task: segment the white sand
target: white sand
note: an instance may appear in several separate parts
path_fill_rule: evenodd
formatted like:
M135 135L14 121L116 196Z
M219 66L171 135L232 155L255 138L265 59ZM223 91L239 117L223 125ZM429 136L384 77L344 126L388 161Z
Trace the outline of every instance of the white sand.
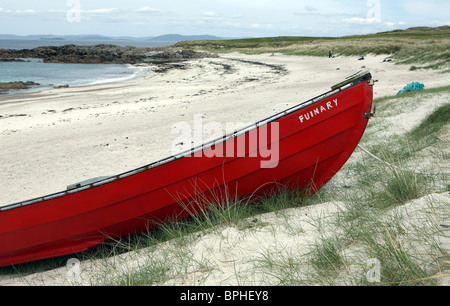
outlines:
M375 85L375 98L395 94L407 84L415 81L423 83L428 88L449 85L450 74L439 74L433 71L409 71L409 66L383 63L384 56L370 56L364 61L346 57L331 59L326 58L267 55L248 56L240 54L226 54L217 59L206 59L191 61L187 70L173 70L168 73L122 83L78 88L57 89L39 93L0 97L0 129L1 159L0 206L64 190L67 185L95 177L118 174L152 162L170 155L173 141L177 136L171 134L172 125L182 121L192 123L195 115L202 115L205 123L215 121L224 125L228 122L254 122L327 91L334 85L365 66L379 82ZM224 229L223 236L228 238L218 243L215 236L209 236L195 245L199 259L217 254L215 267L229 257L248 258L261 251L257 246L262 244L262 249L279 248L293 253L304 252L302 248L317 237L318 231L307 226L312 222L301 218L307 215L326 215L340 207L340 203L325 203L313 208L307 208L291 212L290 220L296 220L303 233L294 244L289 240L292 233L282 234L286 230L291 231L296 229L280 228L280 220L263 220L268 224L240 244L238 231L232 228ZM63 269L21 279L0 277L0 284L31 284L36 285L67 284L67 270ZM202 284L236 284L236 265L223 264ZM242 262L237 266L249 282L259 282L260 278ZM424 118L424 112L418 112L413 116L398 118L413 123L404 125L405 131ZM169 284L194 284L206 276L191 272L192 280L175 280ZM285 75L272 67L237 60L256 61L272 65L281 65L288 71ZM135 264L139 259L127 260L126 266ZM216 249L229 249L231 253L221 253ZM92 271L92 267L88 263L86 269ZM232 69L225 69L225 65L230 65ZM448 196L438 195L448 200ZM234 243L236 248L229 245Z

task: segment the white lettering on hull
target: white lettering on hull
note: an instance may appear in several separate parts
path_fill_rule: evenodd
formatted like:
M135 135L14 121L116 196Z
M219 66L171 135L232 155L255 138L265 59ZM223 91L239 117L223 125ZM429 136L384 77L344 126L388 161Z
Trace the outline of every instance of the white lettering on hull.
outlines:
M318 116L325 112L326 112L334 108L338 107L338 99L334 99L333 101L328 102L324 105L319 106L313 110L303 114L299 116L299 119L301 123L303 123L310 120L316 116Z

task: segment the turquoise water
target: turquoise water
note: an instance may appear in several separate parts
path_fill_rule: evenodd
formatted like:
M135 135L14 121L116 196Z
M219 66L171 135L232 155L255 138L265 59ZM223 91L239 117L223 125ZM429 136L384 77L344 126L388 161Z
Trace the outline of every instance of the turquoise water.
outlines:
M111 83L123 81L132 79L144 73L142 69L129 65L105 64L71 64L49 63L43 63L42 60L34 59L26 59L28 62L0 62L0 82L4 83L8 82L23 81L23 82L32 81L41 85L26 91L38 91L64 85L68 85L72 87ZM10 94L17 93L17 91L11 91Z
M44 63L38 59L24 59L28 62L0 62L0 82L32 81L41 85L28 90L10 91L6 94L12 94L26 92L39 91L59 86L69 85L73 87L102 84L119 82L132 79L140 76L146 73L145 70L129 65L103 64L72 64ZM106 42L102 41L95 41L83 42L77 41L33 40L0 40L0 48L11 49L29 49L41 46L57 46L66 44L87 45L93 45ZM139 47L154 47L168 45L168 43L149 42L137 41L108 41L107 43L119 45L129 45Z

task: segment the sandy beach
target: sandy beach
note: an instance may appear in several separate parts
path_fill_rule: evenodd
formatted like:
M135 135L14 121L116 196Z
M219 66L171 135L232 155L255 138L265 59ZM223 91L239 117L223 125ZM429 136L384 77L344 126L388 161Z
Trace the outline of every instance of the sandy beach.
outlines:
M427 88L448 85L448 74L440 75L433 71L409 71L409 66L383 62L383 56L369 56L363 61L348 57L336 58L298 57L275 55L246 56L239 54L226 54L217 59L204 59L187 62L187 69L177 69L122 83L85 87L56 89L37 93L0 96L0 142L2 146L0 171L4 174L0 186L0 206L9 204L65 190L68 185L97 177L116 175L150 163L171 155L171 150L177 135L172 134L172 128L176 123L185 122L193 125L194 115L201 115L204 123L217 122L225 127L227 122L240 123L253 123L327 91L335 84L364 67L372 72L375 79L379 80L375 88L375 98L395 94L407 84L414 81L423 83ZM208 135L204 135L204 141L208 140Z
M0 141L2 145L0 170L3 175L0 185L0 206L64 190L67 185L96 177L115 175L169 156L177 136L172 133L172 127L179 122L193 123L195 117L200 115L204 123L217 122L225 126L227 122L252 123L330 90L331 86L342 81L348 76L362 69L368 69L376 80L374 98L394 95L410 82L419 82L430 88L449 85L450 75L431 70L410 71L408 65L396 65L392 62L383 62L384 56L367 56L364 62L352 57L325 58L289 56L276 54L248 55L233 53L218 57L188 61L183 69L172 69L165 73L153 74L143 78L120 83L86 87L56 89L38 93L0 96ZM260 226L248 235L232 227L225 227L194 241L191 247L194 261L209 259L214 269L206 273L187 267L188 278L168 280L165 285L214 285L273 284L273 277L257 273L248 263L255 260L254 254L264 257L277 250L284 254L306 254L312 241L326 233L337 232L331 223L318 230L312 223L331 218L346 208L341 202L328 202L313 206L285 212L282 217L272 214L259 217ZM396 118L390 117L388 135L401 134L418 124L435 109L449 101L449 94L445 93L444 98L426 105L422 104ZM67 285L67 267L22 278L0 276L0 285ZM420 198L391 214L409 214L413 209L424 208L413 217L419 219L426 210L430 198L434 199L438 208L448 212L449 194L445 192ZM110 260L115 269L111 275L144 265L145 259L138 254L128 254ZM80 281L86 285L96 284L95 277L101 280L104 276L101 263L83 263L84 278ZM170 243L162 247L153 258L165 258L167 253L175 255ZM440 237L446 247L450 250L449 239ZM443 223L443 217L439 215L437 222ZM355 152L356 159L363 153ZM243 279L235 279L238 273ZM448 285L448 276L443 283Z

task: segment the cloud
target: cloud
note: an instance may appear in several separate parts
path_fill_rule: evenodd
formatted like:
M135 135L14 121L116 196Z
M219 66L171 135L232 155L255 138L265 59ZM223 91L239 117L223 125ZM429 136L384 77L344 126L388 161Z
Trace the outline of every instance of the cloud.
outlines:
M68 10L56 9L52 9L47 11L50 13L66 13L67 11Z
M118 12L120 10L117 8L104 8L102 9L88 10L84 10L80 11L83 13L98 14L109 14Z
M36 12L36 11L31 9L28 9L24 10L16 10L15 12L18 14L35 14Z
M18 10L5 9L1 7L0 8L0 13L13 14L35 14L38 12L32 9Z
M369 18L354 17L350 18L347 18L341 19L342 22L350 24L368 25L372 25L376 24L381 25L392 27L392 26L401 25L406 25L407 23L402 21L398 22L396 22L388 21L384 22L377 18L371 17Z
M380 23L381 22L379 19L375 18L366 18L356 17L353 17L349 18L345 18L341 20L342 22L346 23L355 24L359 24L363 25Z
M450 25L450 21L445 21L433 20L435 21L430 21L428 24L431 26L448 26Z
M294 11L293 14L295 16L312 16L327 17L332 17L357 16L357 14L348 12L344 12L334 11L335 12L329 11L319 10L312 7L304 7L305 11Z
M310 5L308 5L304 7L305 10L309 12L317 12L318 10L314 7Z
M386 22L385 24L390 27L397 26L402 26L407 24L408 23L402 21L400 22Z
M240 19L244 18L244 15L240 13L236 13L238 14L233 14L229 16L229 18L236 19Z
M203 15L208 17L212 17L216 16L216 13L212 12L204 12Z
M271 24L264 24L254 23L250 25L250 28L255 29L265 29L267 30L272 29L275 27Z
M146 13L156 13L160 12L159 10L148 6L144 6L146 7L142 7L138 9L136 9L137 12Z

